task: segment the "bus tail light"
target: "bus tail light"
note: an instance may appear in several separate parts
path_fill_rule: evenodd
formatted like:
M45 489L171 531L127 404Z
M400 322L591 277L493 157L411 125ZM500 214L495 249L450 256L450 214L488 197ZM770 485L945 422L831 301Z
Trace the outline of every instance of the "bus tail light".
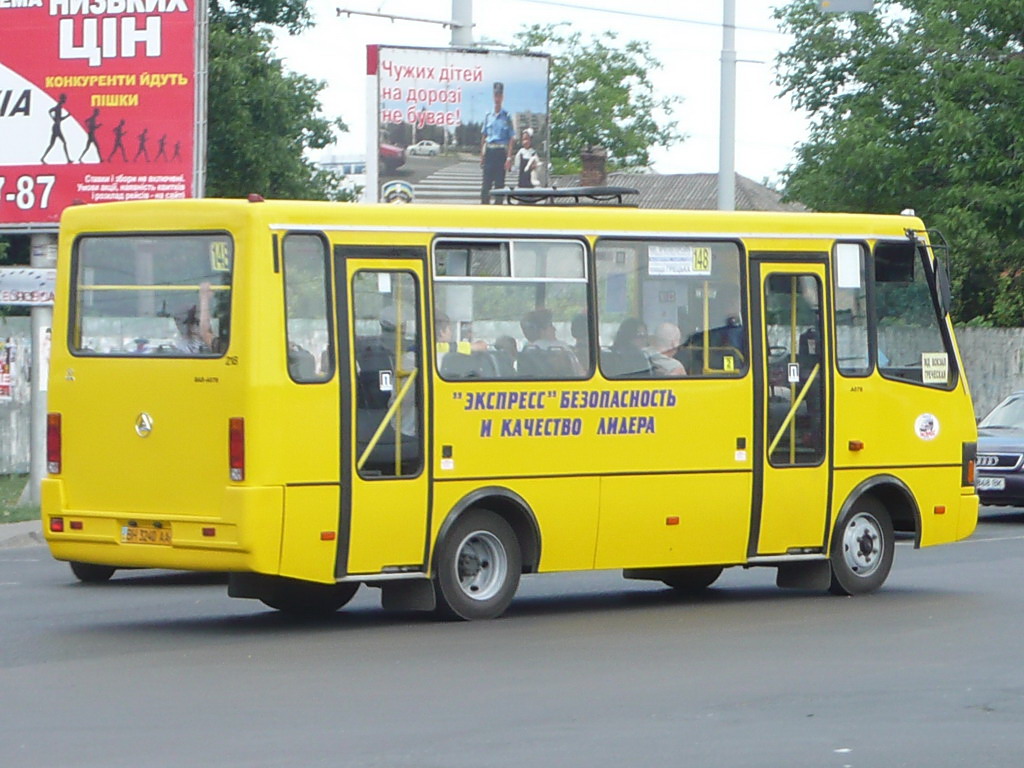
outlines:
M61 419L61 414L52 412L47 414L46 440L47 468L48 473L53 474L59 474L61 470L62 438Z
M242 417L231 417L229 421L229 458L230 480L235 481L244 481L245 471L244 421Z

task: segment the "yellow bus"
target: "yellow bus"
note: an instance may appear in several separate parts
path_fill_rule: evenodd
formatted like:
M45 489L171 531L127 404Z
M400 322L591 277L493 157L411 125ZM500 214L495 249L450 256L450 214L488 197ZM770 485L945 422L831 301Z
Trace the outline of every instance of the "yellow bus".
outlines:
M642 210L612 205L388 206L249 200L146 201L70 208L62 217L49 396L48 473L42 488L44 528L52 553L87 581L108 579L117 567L229 571L229 593L291 612L335 611L363 584L381 589L384 608L426 609L462 619L493 618L507 610L523 574L618 568L628 578L657 580L683 592L706 588L728 567L776 567L778 585L853 594L875 591L888 576L898 534L920 547L963 540L976 526L978 499L973 486L976 431L970 397L948 313L948 280L921 221L914 216Z

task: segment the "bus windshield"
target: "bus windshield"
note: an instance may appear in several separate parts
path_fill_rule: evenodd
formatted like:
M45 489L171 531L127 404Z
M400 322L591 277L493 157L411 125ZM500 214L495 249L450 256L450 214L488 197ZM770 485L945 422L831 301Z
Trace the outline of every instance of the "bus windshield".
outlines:
M114 356L161 355L183 357L215 357L227 350L233 257L231 240L225 233L151 236L84 236L76 243L72 304L73 317L69 341L72 352L79 355Z

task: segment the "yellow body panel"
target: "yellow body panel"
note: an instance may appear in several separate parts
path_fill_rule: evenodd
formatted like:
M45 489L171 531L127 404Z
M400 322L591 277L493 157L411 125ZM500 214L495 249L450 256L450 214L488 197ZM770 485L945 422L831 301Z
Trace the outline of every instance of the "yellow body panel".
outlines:
M746 252L829 253L836 238L901 238L906 228L924 228L916 218L863 215L739 213L503 206L472 208L361 206L317 203L204 200L100 205L69 209L62 220L57 295L70 296L72 248L78 235L124 232L228 232L235 248L230 346L220 358L201 359L88 358L69 353L67 304L55 306L49 409L63 417L63 469L43 483L43 517L82 522L81 529L46 534L56 558L129 566L248 571L328 583L341 574L372 575L397 569L428 571L436 536L459 501L483 488L502 488L525 501L540 530L540 571L746 563L751 556L824 545L837 514L859 483L883 474L908 486L921 512L921 545L953 541L971 534L977 517L977 496L960 482L963 444L975 440L973 414L964 377L949 391L884 380L877 373L858 379L832 373L834 410L825 463L813 469L765 470L762 508L753 509L760 456L755 456L754 368L734 378L609 382L596 372L590 381L448 382L425 375L426 463L420 476L395 480L358 478L341 445L341 388L354 386L346 360L330 381L298 385L287 374L282 276L275 269L274 239L292 231L323 233L332 252L338 245L430 248L435 234L585 237L592 247L599 236L650 234L737 239ZM228 468L228 419L245 418L246 478L231 481ZM170 525L173 546L123 544L122 529L131 523ZM427 330L432 289L421 265L382 258L360 262L375 269L412 269L419 278L422 325ZM921 414L934 414L941 428L933 440L921 440L914 427ZM140 413L152 415L154 431L143 439L133 427ZM332 275L334 295L350 291L349 272ZM760 514L760 537L751 550L751 522ZM341 514L346 492L351 494L351 515ZM333 319L335 337L352 332ZM864 450L850 451L849 441L862 441Z

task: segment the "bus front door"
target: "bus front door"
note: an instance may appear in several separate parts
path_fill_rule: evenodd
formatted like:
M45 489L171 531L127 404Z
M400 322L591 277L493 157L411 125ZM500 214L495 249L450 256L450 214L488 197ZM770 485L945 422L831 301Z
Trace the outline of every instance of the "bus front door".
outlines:
M347 348L338 351L347 364L347 386L341 386L341 521L336 575L423 572L426 563L428 479L424 425L429 423L427 388L430 380L424 367L424 252L414 249L339 247L336 251L339 334Z
M825 261L809 263L789 260L776 262L754 258L753 262L753 311L755 323L756 414L754 450L755 486L748 553L751 557L821 554L826 544L830 486L830 464L828 452L830 366L824 318L828 317Z

